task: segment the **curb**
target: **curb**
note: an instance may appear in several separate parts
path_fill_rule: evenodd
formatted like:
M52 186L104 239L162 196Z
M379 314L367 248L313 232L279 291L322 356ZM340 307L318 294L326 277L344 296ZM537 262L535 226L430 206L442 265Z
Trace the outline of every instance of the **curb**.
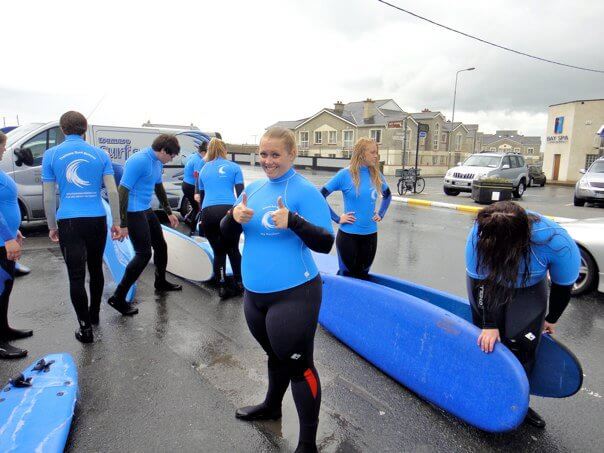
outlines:
M472 214L476 214L484 208L483 206L476 206L464 205L441 202L426 200L422 200L411 198L396 196L392 195L392 200L400 202L413 206L434 207L454 210ZM560 217L545 215L548 218L559 223L571 222L577 220L570 218Z

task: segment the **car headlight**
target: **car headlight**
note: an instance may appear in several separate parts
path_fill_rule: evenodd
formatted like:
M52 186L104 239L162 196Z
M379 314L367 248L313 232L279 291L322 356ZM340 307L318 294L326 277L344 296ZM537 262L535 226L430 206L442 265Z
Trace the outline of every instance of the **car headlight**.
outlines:
M446 173L445 177L447 178L451 178L453 175L454 171L452 170L448 170Z
M588 189L590 188L589 181L585 179L582 178L579 182L579 187L583 189Z

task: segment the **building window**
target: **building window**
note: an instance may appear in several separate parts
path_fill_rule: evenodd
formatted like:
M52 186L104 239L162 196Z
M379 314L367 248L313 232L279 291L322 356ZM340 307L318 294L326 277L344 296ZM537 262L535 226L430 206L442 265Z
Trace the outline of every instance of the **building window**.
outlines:
M299 135L300 148L303 149L308 149L309 147L309 133L306 131L302 132L300 132Z
M534 152L534 148L527 148L527 153L529 154L533 154Z
M435 135L435 138L433 140L433 148L434 150L438 150L439 143L438 139L438 135Z
M352 152L349 150L343 150L342 153L342 157L345 158L351 158Z
M446 143L446 135L447 134L443 133L441 135L441 141L442 143Z
M328 143L331 144L337 144L337 131L329 131L328 139Z
M520 153L521 149L522 148L516 147L514 148L514 152L519 153Z
M496 152L498 150L494 147L490 147L490 151L492 152Z
M314 143L317 144L322 144L322 132L320 131L315 131L314 134Z
M461 151L462 137L461 133L456 135L455 147L455 151Z
M585 169L588 169L593 162L598 159L598 154L587 154L586 157L585 165Z
M371 140L372 139L376 141L376 143L381 143L381 133L382 131L378 129L372 129L370 132L371 136Z
M343 148L352 148L354 145L354 131L352 130L346 130L344 131L343 132Z

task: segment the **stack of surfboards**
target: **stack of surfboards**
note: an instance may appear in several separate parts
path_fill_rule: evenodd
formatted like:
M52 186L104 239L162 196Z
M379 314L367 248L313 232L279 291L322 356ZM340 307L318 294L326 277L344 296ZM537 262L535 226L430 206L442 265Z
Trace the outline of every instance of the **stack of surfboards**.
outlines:
M427 400L482 430L493 432L509 431L522 423L528 408L529 394L546 397L562 398L572 395L581 388L583 375L580 363L568 349L548 335L544 335L537 356L535 367L529 379L517 359L505 346L498 344L492 354L485 354L475 345L481 330L472 324L470 307L467 300L430 288L388 276L371 274L369 281L335 275L338 269L337 257L315 254L315 260L322 273L324 287L319 322L333 335L397 381Z

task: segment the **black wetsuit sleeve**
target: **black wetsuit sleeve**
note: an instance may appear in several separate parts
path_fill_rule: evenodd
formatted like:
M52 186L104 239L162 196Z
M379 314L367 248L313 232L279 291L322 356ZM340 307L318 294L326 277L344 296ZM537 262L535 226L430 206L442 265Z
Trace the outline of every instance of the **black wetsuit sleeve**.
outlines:
M570 300L571 296L572 285L559 285L552 282L551 287L549 301L549 310L548 314L545 318L547 322L552 324L556 323L566 308Z
M165 189L162 183L157 183L159 184L155 184L155 193L160 203L160 208L164 210L165 211L167 215L171 215L172 211L169 205L169 203Z
M239 184L235 184L235 189L237 197L237 198L240 196L244 189L244 184L242 183L237 183Z
M243 230L242 225L240 224L233 218L232 209L230 209L220 222L220 226L221 232L224 237L228 239L234 239L239 237Z
M128 221L127 216L129 197L129 189L121 185L118 188L119 201L120 221L120 227L124 228L128 228Z
M288 228L292 230L304 243L307 247L316 252L321 253L329 253L334 243L334 236L330 232L323 228L312 224L299 215L289 211L288 218Z
M199 193L200 198L199 202L199 206L202 206L203 204L204 199L205 195L205 190L199 190L198 195Z
M330 211L331 220L338 224L339 224L340 220L340 218L331 207L328 202L328 206ZM327 199L331 192L327 189L324 187L322 187L320 193Z

